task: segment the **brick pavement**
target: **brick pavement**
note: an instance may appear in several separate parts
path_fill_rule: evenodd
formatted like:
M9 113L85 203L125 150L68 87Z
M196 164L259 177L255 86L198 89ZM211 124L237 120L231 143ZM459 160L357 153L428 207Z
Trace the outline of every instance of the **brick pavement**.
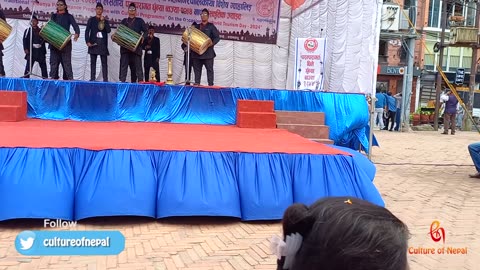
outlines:
M428 132L395 133L384 131L375 133L382 147L374 149L373 159L377 164L377 176L375 182L385 199L388 208L407 223L411 231L410 245L414 247L439 247L443 245L434 242L428 237L429 226L434 219L438 219L446 231L446 246L468 247L468 255L410 255L411 270L436 269L480 269L480 233L476 227L480 220L480 180L469 179L468 174L474 172L466 147L472 141L479 140L480 136L473 132L459 132L454 136ZM174 269L275 269L275 258L269 254L269 238L274 234L280 233L280 223L270 222L241 223L231 219L209 218L177 218L158 221L142 218L111 218L97 219L80 223L78 229L110 229L122 231L127 240L125 251L118 256L100 257L79 257L73 256L51 257L21 257L16 251L13 243L17 234L24 229L38 229L44 224L40 221L13 221L0 223L0 270L57 269L69 270L74 269L98 270L105 269L135 270Z

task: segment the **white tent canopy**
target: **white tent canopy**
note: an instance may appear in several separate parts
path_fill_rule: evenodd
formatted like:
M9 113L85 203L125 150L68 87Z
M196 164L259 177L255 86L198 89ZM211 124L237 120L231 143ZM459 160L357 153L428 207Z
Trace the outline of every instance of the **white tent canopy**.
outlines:
M334 92L371 93L375 91L378 51L379 23L382 0L333 0L325 1L307 0L302 6L292 12L289 5L282 1L281 6L277 44L273 45L221 40L215 47L217 55L215 62L215 84L228 87L247 87L277 89L292 89L293 73L295 54L295 38L304 37L327 37L327 60L325 68L325 90ZM13 27L12 34L5 42L4 61L7 77L20 77L24 74L25 63L22 39L24 31L28 28L28 20L6 20ZM183 52L181 48L181 36L175 35L157 34L161 43L160 77L163 82L167 76L167 54L174 54L173 77L175 82L184 82ZM85 26L81 26L81 34L78 42L73 42L72 62L75 80L90 80L90 59L84 39ZM118 82L120 52L118 44L109 42L110 55L108 59L109 67L109 81ZM101 81L100 62L97 59L97 78ZM206 84L206 75L204 71L201 84ZM36 64L32 72L41 74ZM47 65L49 70L48 62L49 54L47 49Z

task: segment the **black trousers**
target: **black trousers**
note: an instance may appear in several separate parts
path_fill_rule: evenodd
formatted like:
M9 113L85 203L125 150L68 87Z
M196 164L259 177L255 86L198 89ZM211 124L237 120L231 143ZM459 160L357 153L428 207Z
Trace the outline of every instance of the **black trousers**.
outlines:
M121 54L120 62L120 66L119 79L121 82L125 82L129 66L130 68L131 75L132 79L132 82L137 82L137 80L141 80L144 78L143 69L141 61L141 55L140 55L133 53L125 53Z
M205 66L207 73L207 79L209 87L214 85L214 72L213 68L214 62L214 58L208 59L200 59L194 58L192 59L193 65L193 67L195 75L195 84L200 84L202 74L202 70L203 66Z
M158 82L160 81L159 70L159 62L155 61L157 59L153 59L146 57L144 57L144 66L145 76L145 80L147 83L150 79L150 69L151 67L155 70L156 74L156 81Z
M41 74L42 78L48 78L48 74L46 62L46 59L40 60L38 60L32 59L33 63L32 64L32 69L36 61L38 63L41 70ZM27 60L24 75L26 75L31 72L30 71L29 69L30 67L30 57L27 53ZM30 76L25 76L25 78L30 78Z
M103 80L104 82L108 82L108 72L107 59L107 55L101 55L91 54L91 76L90 80L93 81L97 80L96 79L96 68L97 56L100 56L102 67L102 72Z
M396 112L390 111L389 110L388 118L386 120L385 126L384 130L393 130L393 129L395 125ZM391 126L389 129L389 125L391 122Z
M0 77L4 77L6 75L5 72L3 61L3 55L4 55L2 51L0 51Z
M63 78L67 80L73 80L73 71L71 61L72 43L68 43L62 51L58 51L57 49L53 48L50 49L50 77L53 79L59 79L59 65L62 64L64 74Z

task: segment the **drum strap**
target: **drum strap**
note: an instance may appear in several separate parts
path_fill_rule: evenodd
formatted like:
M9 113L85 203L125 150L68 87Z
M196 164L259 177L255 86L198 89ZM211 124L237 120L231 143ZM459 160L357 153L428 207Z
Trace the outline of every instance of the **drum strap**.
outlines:
M132 28L136 19L136 17L134 17L131 21L129 17L127 20L128 26L130 28Z

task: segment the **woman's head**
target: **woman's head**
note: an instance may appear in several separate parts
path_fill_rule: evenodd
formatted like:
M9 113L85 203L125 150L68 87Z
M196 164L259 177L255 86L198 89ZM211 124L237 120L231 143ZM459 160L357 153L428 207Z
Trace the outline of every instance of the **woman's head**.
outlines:
M407 257L408 229L406 225L385 208L377 206L363 200L341 197L333 197L319 200L310 207L300 204L294 204L286 210L282 221L284 237L297 233L301 235L303 239L300 247L294 256L289 270L317 269L326 270L404 270L408 269ZM285 256L278 261L278 269L284 269Z

